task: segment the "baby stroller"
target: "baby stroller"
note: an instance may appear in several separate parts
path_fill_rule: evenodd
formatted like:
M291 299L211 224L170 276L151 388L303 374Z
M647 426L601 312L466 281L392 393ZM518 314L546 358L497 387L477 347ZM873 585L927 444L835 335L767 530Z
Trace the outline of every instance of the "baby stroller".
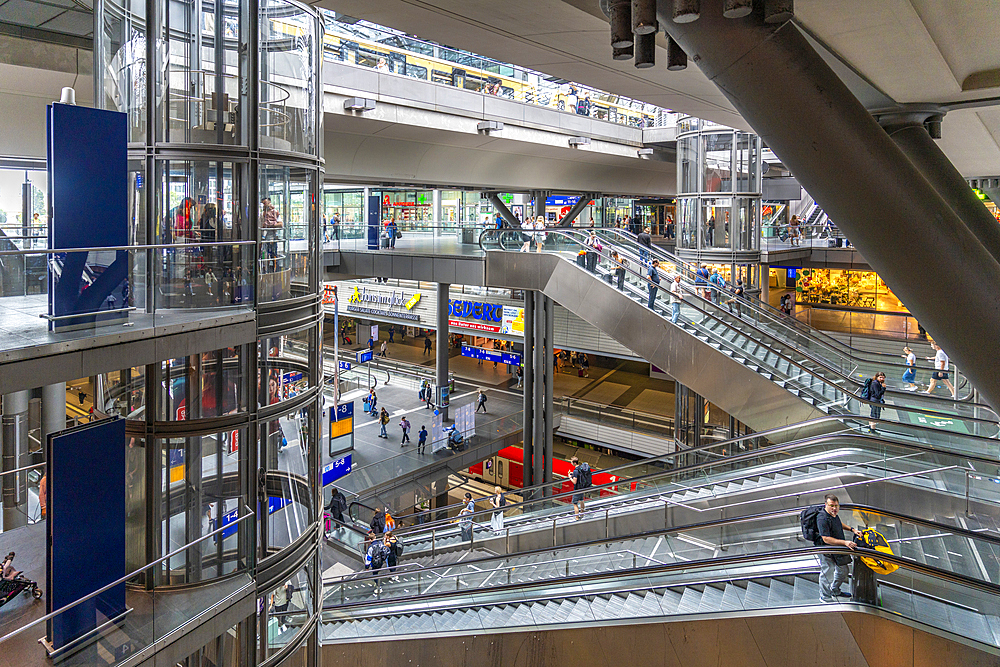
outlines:
M31 596L35 599L40 599L43 594L37 583L26 578L19 571L15 571L12 564L15 554L11 551L4 560L2 566L2 577L0 577L0 608L21 593Z

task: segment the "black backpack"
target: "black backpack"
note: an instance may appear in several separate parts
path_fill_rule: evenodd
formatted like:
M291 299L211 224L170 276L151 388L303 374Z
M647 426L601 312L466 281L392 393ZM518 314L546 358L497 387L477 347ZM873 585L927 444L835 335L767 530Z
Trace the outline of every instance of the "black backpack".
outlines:
M381 543L377 542L373 543L374 550L371 556L371 561L370 568L373 570L377 570L383 566L385 561L385 554Z
M807 507L800 512L800 523L803 539L817 546L821 542L817 522L819 513L825 509L823 505Z
M580 464L577 469L577 481L576 488L586 488L592 486L592 473L588 463L585 462Z

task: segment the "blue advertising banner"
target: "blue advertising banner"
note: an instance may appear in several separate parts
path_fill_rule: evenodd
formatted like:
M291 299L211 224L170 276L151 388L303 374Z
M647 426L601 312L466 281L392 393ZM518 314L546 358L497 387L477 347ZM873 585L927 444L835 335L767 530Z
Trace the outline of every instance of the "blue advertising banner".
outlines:
M49 248L70 251L75 248L128 246L128 190L129 184L126 149L127 139L127 114L55 103L48 106L47 121L47 159L50 205ZM128 296L127 251L101 252L68 252L52 256L48 266L49 290L49 329L55 331L127 319ZM87 313L81 317L66 317L77 313Z
M461 356L473 358L478 360L491 361L512 365L520 365L521 361L521 355L519 354L484 348L463 345L461 351Z
M46 587L46 612L50 613L70 605L127 574L125 556L125 419L117 417L98 421L48 435L46 463L47 489L47 529L48 541ZM55 652L125 613L125 584L120 584L47 621L47 640L50 651Z
M343 477L349 473L352 465L352 455L348 454L338 459L322 468L322 474L321 483L324 487Z

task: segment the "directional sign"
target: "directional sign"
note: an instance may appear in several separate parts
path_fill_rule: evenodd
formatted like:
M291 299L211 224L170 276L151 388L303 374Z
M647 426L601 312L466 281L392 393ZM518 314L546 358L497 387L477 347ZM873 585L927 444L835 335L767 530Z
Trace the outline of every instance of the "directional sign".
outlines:
M373 357L373 350L366 350L364 351L359 351L357 354L357 363L362 364L371 361Z
M339 369L343 371L347 371L351 370L352 366L351 362L341 361L339 363Z

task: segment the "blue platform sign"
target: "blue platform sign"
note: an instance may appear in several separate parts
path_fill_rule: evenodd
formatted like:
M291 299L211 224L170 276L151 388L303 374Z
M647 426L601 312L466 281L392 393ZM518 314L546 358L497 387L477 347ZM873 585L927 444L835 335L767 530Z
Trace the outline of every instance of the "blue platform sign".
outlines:
M462 345L461 355L479 360L489 361L493 361L510 365L520 365L521 361L521 355L519 354L484 348Z
M237 508L223 515L221 521L221 526L223 529L221 533L223 539L235 534L238 529L238 524L235 524L239 518L239 509Z
M347 371L351 370L352 366L351 362L341 361L339 363L339 369L343 371Z
M321 483L324 487L345 476L350 472L352 463L352 455L348 454L323 467L322 472L322 478Z
M362 364L371 361L373 357L373 350L365 350L357 352L357 363Z
M331 407L330 412L329 435L329 454L332 458L337 454L354 448L354 401L337 405L335 409Z

